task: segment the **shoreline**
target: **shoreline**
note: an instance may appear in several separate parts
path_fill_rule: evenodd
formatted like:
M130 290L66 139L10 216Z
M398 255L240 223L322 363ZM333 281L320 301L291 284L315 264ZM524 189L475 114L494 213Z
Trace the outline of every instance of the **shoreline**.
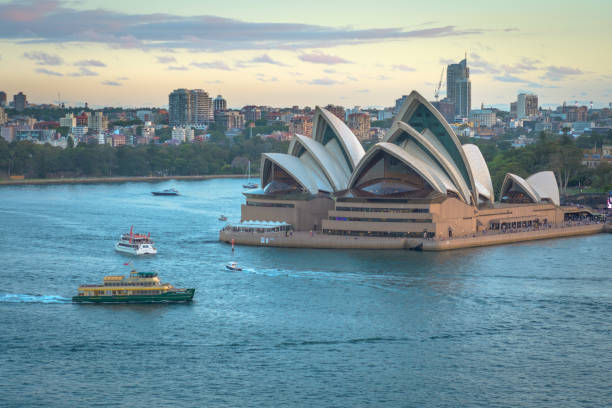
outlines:
M298 248L325 249L350 249L407 250L438 251L519 243L538 240L554 239L596 234L608 232L610 227L605 224L594 223L584 225L562 226L544 230L527 231L502 234L479 235L472 237L460 237L443 240L434 240L418 238L361 237L353 236L341 236L316 233L312 235L308 232L302 231L294 232L290 237L281 232L265 233L235 232L223 229L219 233L219 241L231 244L233 239L235 245Z
M132 182L154 182L172 180L203 180L219 178L247 178L243 175L229 174L219 174L217 175L176 176L139 176L117 177L103 177L81 178L64 178L42 179L0 180L0 186L29 185L82 184L115 183Z

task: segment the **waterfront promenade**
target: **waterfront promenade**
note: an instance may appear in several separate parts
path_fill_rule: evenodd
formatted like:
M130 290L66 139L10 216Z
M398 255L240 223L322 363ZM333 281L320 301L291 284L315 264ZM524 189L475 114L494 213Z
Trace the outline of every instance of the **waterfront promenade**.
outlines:
M235 244L241 245L301 248L356 249L412 249L428 251L439 251L484 246L506 244L545 239L562 238L575 236L596 234L604 232L604 223L598 222L578 222L574 223L566 223L537 230L509 230L505 232L486 232L469 236L440 239L372 237L364 236L348 236L330 235L308 231L296 232L287 235L283 232L265 233L238 232L232 231L227 227L220 231L219 236L220 241L231 243L233 238Z

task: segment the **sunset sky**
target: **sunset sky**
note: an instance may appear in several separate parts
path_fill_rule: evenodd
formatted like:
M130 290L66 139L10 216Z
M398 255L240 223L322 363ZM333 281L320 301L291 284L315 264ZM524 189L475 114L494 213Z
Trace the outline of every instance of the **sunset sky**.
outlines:
M431 100L443 66L461 60L466 52L471 70L473 109L483 104L506 109L521 90L537 93L543 106L592 101L596 107L612 102L612 24L612 2L603 0L565 1L388 1L309 1L305 2L236 0L228 1L87 0L81 1L0 1L0 89L11 96L22 90L33 104L55 102L59 92L66 105L81 105L86 101L92 106L166 106L169 92L177 88L202 88L214 96L221 93L235 109L247 104L279 106L339 104L345 106L391 106L396 98L415 89Z

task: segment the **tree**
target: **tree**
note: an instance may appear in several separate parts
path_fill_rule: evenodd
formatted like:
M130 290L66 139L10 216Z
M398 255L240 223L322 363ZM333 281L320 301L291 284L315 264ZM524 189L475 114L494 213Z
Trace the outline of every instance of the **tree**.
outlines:
M572 143L561 143L556 150L550 157L549 166L556 174L559 184L560 192L565 195L569 181L578 171L582 163L583 152Z
M72 137L70 135L67 140L67 148L71 148L70 149L74 148L74 141Z

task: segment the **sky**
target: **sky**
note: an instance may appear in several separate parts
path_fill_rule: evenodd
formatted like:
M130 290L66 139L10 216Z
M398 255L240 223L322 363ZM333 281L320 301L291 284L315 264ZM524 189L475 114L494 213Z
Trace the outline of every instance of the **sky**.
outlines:
M176 88L204 89L213 97L221 93L233 109L248 105L290 106L341 105L346 107L392 106L396 98L415 90L432 100L444 66L467 57L472 80L472 107L491 106L507 109L519 92L536 92L542 106L578 103L606 107L612 100L612 29L612 0L554 1L440 1L387 0L383 2L334 0L298 2L267 0L196 1L120 0L12 1L0 0L0 87L9 97L22 90L32 103L55 103L59 100L71 106L122 106L126 107L167 106L169 93ZM441 93L445 94L445 75Z

